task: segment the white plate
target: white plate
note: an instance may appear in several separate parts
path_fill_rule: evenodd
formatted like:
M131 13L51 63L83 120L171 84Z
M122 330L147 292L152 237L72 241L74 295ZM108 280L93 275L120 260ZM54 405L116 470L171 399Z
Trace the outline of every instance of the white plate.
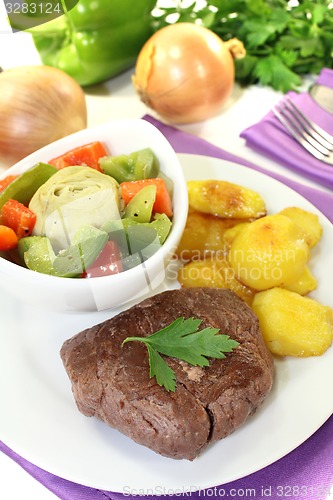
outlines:
M333 412L333 393L331 386L333 375L333 347L319 358L299 359L289 358L276 362L276 377L273 391L253 417L232 435L208 448L200 457L192 462L167 459L141 446L94 418L88 418L80 414L72 397L70 384L58 353L64 340L78 332L111 316L110 312L56 314L43 311L16 301L0 289L1 314L0 385L1 408L0 415L0 438L20 455L46 470L69 480L89 486L116 492L145 494L173 493L198 490L223 484L255 472L279 459L298 446L319 428ZM269 213L291 205L296 205L318 214L324 230L323 238L313 253L311 260L313 271L319 282L319 287L311 296L332 307L331 285L333 277L333 226L318 210L302 197L287 187L269 177L237 164L210 158L192 155L179 155L188 179L212 178L229 180L256 190L264 197ZM177 285L165 284L164 288Z

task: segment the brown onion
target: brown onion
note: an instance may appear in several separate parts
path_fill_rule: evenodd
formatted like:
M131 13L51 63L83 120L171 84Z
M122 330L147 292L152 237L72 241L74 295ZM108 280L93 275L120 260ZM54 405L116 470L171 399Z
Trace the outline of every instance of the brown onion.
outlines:
M142 101L168 121L176 123L189 123L204 120L218 113L229 98L233 88L235 76L233 49L212 31L199 25L188 23L177 23L163 28L158 31L145 43L140 52L136 63L135 74L132 79L135 87ZM244 56L244 48L241 43L236 41L242 46L240 56ZM236 44L236 53L240 46ZM235 46L234 39L230 46Z
M37 66L21 66L0 72L0 161L3 167L8 167L38 149L56 140L87 127L87 110L84 92L74 79L59 69L41 65Z

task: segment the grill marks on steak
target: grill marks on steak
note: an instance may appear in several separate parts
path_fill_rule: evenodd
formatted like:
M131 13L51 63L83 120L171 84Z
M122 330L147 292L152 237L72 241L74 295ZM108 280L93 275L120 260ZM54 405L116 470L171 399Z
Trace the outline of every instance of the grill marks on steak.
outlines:
M194 288L168 291L149 298L117 316L83 332L66 341L61 350L61 356L72 384L73 393L79 410L87 416L96 416L136 441L167 457L192 460L200 454L207 444L225 437L242 424L259 406L270 391L273 380L273 360L261 336L256 316L248 306L230 290L206 288ZM199 328L210 326L238 341L241 345L221 360L211 358L209 367L195 367L174 358L164 357L168 364L176 372L177 390L173 393L158 385L154 379L149 379L149 361L146 347L136 341L120 346L127 336L146 336L166 326L180 316L187 318L195 316L203 320Z

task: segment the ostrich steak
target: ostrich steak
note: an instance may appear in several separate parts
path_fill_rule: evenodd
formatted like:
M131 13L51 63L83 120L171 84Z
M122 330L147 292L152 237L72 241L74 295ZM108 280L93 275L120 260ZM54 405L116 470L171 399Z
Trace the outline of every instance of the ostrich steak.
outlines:
M209 288L190 288L166 291L151 297L112 318L85 330L65 342L61 349L61 357L71 382L75 400L79 410L86 416L96 416L135 441L166 457L194 460L208 444L225 437L241 425L258 407L271 390L273 379L273 360L263 340L256 317L249 306L230 290ZM177 386L175 392L169 392L149 376L149 361L146 347L141 342L129 342L122 347L123 340L129 336L147 336L165 327L179 317L202 319L200 329L206 327L218 328L221 334L226 334L240 344L223 359L210 359L209 367L194 367L183 361L169 357L163 357L176 374Z

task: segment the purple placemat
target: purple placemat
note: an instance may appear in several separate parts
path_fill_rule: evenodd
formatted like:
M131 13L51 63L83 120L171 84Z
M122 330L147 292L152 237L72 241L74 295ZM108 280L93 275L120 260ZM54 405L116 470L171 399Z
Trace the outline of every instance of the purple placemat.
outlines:
M326 499L333 484L333 416L331 416L316 433L295 450L273 464L255 473L233 482L209 489L188 494L162 495L146 495L145 499L154 500L165 498L175 500L181 496L186 498L197 499L209 497L216 498L248 498L263 499L298 498L320 500ZM39 468L22 458L0 441L0 450L9 456L32 476L62 500L123 500L127 498L142 498L142 492L138 495L133 495L129 492L117 493L87 487L62 479ZM159 128L177 152L204 155L239 163L248 167L267 174L266 171L213 145L202 139L164 124L146 114L144 118ZM280 175L272 174L272 176L289 186L305 197L316 206L333 222L333 194L323 192L284 178ZM16 487L13 483L13 495Z
M288 132L275 116L270 110L259 122L245 129L240 135L246 141L246 145L259 152L269 157L275 161L315 181L333 189L333 167L322 162L310 155ZM333 115L319 106L307 92L297 94L289 91L288 95L303 112L307 116L333 136ZM329 87L333 89L333 70L324 68L317 79L317 83Z

